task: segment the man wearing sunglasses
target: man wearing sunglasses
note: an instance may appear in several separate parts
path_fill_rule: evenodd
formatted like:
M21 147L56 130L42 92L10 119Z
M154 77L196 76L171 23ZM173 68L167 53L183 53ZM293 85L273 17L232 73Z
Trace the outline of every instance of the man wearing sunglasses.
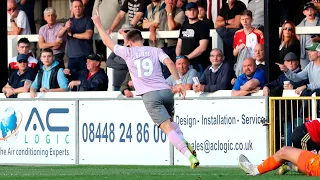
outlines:
M29 23L28 18L25 12L21 10L18 10L18 8L17 4L15 0L7 0L7 25L8 35L26 35L31 34L31 31Z
M2 92L4 93L7 98L16 98L19 93L24 93L29 91L31 85L34 80L35 76L34 75L34 70L28 67L28 58L26 54L19 54L17 58L17 63L18 69L14 71L9 79L8 83L2 88Z
M26 64L31 68L36 70L32 71L34 72L34 76L35 78L36 74L40 67L38 60L31 56L30 49L30 43L28 39L26 38L20 38L17 44L17 50L19 55L22 54L28 55L27 56L28 63ZM9 74L8 76L10 77L14 71L18 69L18 63L17 57L19 56L16 56L11 59L9 59Z

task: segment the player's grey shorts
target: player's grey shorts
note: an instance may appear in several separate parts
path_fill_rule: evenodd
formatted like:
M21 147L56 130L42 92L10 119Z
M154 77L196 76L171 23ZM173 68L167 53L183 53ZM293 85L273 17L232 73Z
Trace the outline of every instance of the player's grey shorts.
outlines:
M171 90L172 89L163 89L165 90L160 90L148 92L142 95L142 98L145 106L154 123L156 123L158 126L165 121L171 118L171 114L174 110L174 96Z

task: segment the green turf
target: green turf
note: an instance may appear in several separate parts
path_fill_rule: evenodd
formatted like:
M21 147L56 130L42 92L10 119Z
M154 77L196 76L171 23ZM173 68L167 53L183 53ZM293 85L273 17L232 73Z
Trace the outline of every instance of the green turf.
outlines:
M51 179L60 180L74 180L85 179L87 180L104 179L116 180L121 179L128 180L126 179L139 180L154 180L156 179L163 180L167 179L182 180L220 179L230 180L237 179L245 180L246 179L280 179L278 180L287 179L306 179L307 177L297 173L289 173L286 175L280 176L274 171L261 176L250 177L244 174L243 170L236 168L227 168L205 167L200 167L196 169L190 169L189 167L179 166L84 166L78 165L80 166L0 166L0 180L8 179L13 180L19 179L28 180L53 180Z

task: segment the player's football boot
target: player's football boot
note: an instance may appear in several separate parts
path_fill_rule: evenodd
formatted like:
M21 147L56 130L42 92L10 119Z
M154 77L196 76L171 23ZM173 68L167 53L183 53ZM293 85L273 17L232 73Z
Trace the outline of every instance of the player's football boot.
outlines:
M254 176L259 174L258 170L256 165L254 165L249 161L247 157L241 154L239 157L238 161L239 161L238 163L239 167L247 173L247 175Z
M196 159L198 158L192 155L189 157L189 161L191 162L191 168L193 169L197 168L200 164L198 159Z
M280 166L278 170L278 174L281 175L283 175L290 171L292 169L286 164L284 164Z
M279 167L278 172L279 175L283 175L289 172L289 171L293 171L297 172L299 171L297 166L293 164L290 162L286 163L288 164L283 164L283 165Z

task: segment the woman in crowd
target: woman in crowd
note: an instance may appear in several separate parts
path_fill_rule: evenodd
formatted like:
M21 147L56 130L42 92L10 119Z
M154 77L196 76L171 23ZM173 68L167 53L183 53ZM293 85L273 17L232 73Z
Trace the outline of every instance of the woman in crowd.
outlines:
M296 31L295 26L292 22L288 21L287 21L281 26L280 39L281 41L279 49L279 62L281 63L285 62L283 60L285 55L289 52L293 52L294 53L299 57L300 57L300 42L297 38L296 35Z

